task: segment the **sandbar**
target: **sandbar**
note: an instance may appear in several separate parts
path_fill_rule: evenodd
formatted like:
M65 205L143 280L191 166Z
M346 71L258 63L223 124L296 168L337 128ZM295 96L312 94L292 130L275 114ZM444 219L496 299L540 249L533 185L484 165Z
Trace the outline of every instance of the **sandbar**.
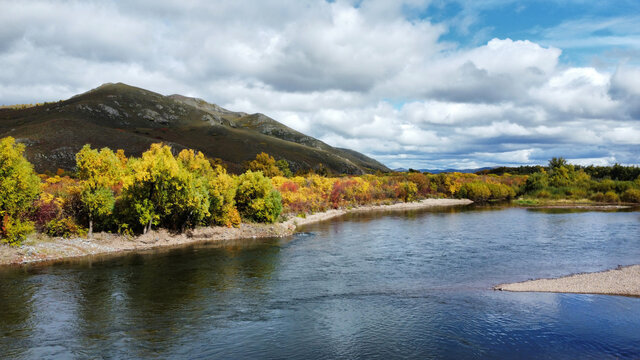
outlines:
M494 286L494 290L518 292L543 292L566 293L589 294L621 295L626 296L640 296L640 265L632 265L630 266L619 266L618 268L600 272L575 274L559 278L530 280L522 282L502 284Z

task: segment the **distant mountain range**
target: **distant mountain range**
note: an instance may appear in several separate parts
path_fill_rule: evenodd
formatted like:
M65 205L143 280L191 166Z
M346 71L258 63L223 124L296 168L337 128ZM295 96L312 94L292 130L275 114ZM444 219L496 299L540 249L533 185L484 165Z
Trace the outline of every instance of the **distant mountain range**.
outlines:
M292 171L323 168L338 174L359 174L390 170L378 161L352 150L333 147L319 140L296 131L263 114L250 114L228 110L200 99L177 95L164 96L147 90L120 83L114 84L109 83L66 100L23 109L0 108L0 137L11 136L26 144L26 155L38 171L62 169L72 169L75 164L75 154L85 143L100 148L124 149L126 154L138 156L154 142L163 142L169 144L177 151L186 148L202 151L208 157L221 159L231 172L237 173L243 171L243 163L254 158L259 152L265 152L279 159L286 159L290 164Z
M483 168L465 169L452 169L454 168L448 169L414 169L420 172L426 172L434 174L445 173L457 172L462 173L474 173L485 170L490 170L496 168L494 167L481 167ZM400 168L395 168L397 169L393 169L393 171L404 172L408 171L410 169Z

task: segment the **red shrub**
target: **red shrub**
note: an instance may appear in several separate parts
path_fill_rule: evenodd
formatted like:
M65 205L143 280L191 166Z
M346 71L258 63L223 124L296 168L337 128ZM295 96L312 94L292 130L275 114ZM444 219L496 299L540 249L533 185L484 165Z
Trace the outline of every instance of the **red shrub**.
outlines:
M279 191L282 192L297 192L299 187L298 186L295 182L290 181L286 181L280 186Z
M39 200L34 203L34 210L31 216L31 220L35 222L36 226L41 229L45 224L61 215L63 210L55 201L46 202L41 200Z

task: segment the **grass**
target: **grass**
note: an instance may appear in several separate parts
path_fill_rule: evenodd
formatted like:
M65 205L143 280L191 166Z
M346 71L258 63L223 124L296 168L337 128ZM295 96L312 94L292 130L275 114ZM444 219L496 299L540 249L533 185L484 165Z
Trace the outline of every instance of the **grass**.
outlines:
M520 198L512 200L512 204L522 206L570 206L574 205L585 206L599 206L614 205L618 205L621 203L608 203L598 202L588 199L545 199L525 197L520 197Z

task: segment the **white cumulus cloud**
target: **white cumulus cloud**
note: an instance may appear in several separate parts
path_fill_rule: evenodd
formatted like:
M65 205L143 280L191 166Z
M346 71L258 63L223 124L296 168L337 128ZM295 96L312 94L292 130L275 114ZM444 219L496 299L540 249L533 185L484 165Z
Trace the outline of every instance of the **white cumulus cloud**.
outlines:
M376 157L392 167L441 168L544 163L552 156L564 156L578 162L613 163L638 163L640 131L640 69L631 62L622 62L610 70L588 65L576 66L562 62L562 40L544 46L531 40L495 38L476 46L464 46L443 37L455 27L457 32L473 23L479 4L466 4L459 17L440 22L430 20L429 1L271 1L247 3L232 1L115 1L93 2L31 0L2 2L0 40L0 104L40 102L67 98L106 82L123 82L162 93L196 96L237 111L262 112L298 130L337 146L351 148ZM577 37L589 22L577 22L562 24L567 39ZM620 33L632 28L632 20L597 25Z

